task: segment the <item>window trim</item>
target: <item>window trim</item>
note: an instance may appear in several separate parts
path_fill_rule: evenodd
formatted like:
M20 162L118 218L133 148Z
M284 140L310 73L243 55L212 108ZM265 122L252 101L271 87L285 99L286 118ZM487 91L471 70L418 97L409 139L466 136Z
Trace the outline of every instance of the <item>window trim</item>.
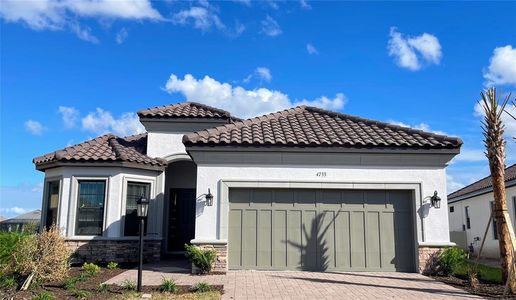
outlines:
M137 236L126 236L124 230L125 232L126 201L127 197L128 183L132 182L137 183L146 183L150 184L150 189L149 193L150 197L149 201L155 199L156 195L155 189L156 185L156 179L146 176L139 177L132 175L134 176L124 176L122 186L122 198L120 202L120 214L119 218L124 221L120 223L120 237L125 238L137 238ZM152 225L147 223L147 228L146 237L150 234L149 230ZM153 214L152 209L152 203L149 206L149 215Z
M69 236L73 238L80 239L92 239L101 237L105 237L107 232L107 217L109 209L110 199L109 200L110 182L110 176L72 176L72 190L73 196L69 208L70 212L69 217L68 228ZM77 216L79 192L79 181L92 181L105 181L105 188L104 209L103 216L102 235L77 235L76 232Z
M45 228L47 215L48 197L50 192L49 187L49 183L54 182L58 182L59 186L58 205L57 210L56 227L58 228L62 227L60 222L61 220L60 216L62 207L63 187L63 176L53 176L44 178L43 187L41 213L40 225L40 229Z

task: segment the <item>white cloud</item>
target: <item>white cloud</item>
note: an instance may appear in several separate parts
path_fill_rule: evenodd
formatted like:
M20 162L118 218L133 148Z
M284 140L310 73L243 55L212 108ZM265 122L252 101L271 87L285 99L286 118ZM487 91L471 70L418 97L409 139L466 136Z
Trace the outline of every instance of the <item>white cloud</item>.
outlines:
M68 29L73 32L81 39L91 42L98 42L98 39L92 35L89 28L84 28L80 26L78 20L82 17L105 19L127 19L140 20L144 19L157 20L164 20L158 11L153 8L150 1L146 0L122 1L100 0L88 0L84 1L68 0L47 0L31 1L3 0L0 6L0 17L6 22L20 22L35 30L61 30Z
M234 2L242 4L246 6L250 7L252 2L250 1L252 0L231 0Z
M41 201L43 186L42 182L43 180L41 177L41 182L34 184L23 183L16 186L0 186L0 214L6 217L10 217L24 213L41 207Z
M512 85L516 85L516 49L509 45L502 47L498 47L494 49L493 54L490 59L490 63L486 71L484 71L484 76L487 85L502 85L507 84Z
M43 126L40 122L32 120L29 120L24 123L25 129L29 132L34 135L41 135L43 132L45 128Z
M446 175L447 179L447 193L449 194L462 188L466 185L465 184L455 179L455 177L449 174Z
M95 112L90 112L86 117L82 118L82 129L97 134L105 134L110 132L119 136L125 136L144 132L145 130L142 124L140 123L137 115L133 113L124 113L118 118L113 117L111 113L100 108L97 108Z
M308 3L308 1L306 0L301 0L299 1L301 8L306 9L308 10L312 8Z
M27 209L16 206L12 206L14 207L4 208L0 208L0 213L12 213L17 215L22 214L28 212L28 210Z
M455 157L454 160L458 161L475 162L480 162L487 161L487 159L484 153L484 149L473 149L463 148L460 150L460 154Z
M264 88L259 88L251 90L247 90L242 87L220 82L208 76L201 79L196 79L190 74L186 74L183 79L179 78L174 74L172 74L166 84L165 89L170 93L179 93L185 96L186 100L200 102L227 110L237 116L246 118L261 115L299 105L309 105L318 106L325 109L336 110L341 110L344 106L346 102L345 96L341 93L337 94L334 98L330 98L322 96L313 100L291 100L288 95L279 91L271 90Z
M448 134L442 131L436 130L431 129L431 128L428 124L424 123L414 124L416 125L411 125L401 122L393 120L390 120L386 122L388 123L399 126L406 127L414 129L421 130L426 132L430 132L436 134L442 135L446 135Z
M309 43L306 45L306 49L309 54L319 54L318 50L317 50L313 44Z
M204 7L190 7L189 9L183 10L173 15L172 21L177 24L184 25L190 24L190 20L193 27L201 30L206 31L214 27L221 30L227 28L221 21L219 17L213 12Z
M391 27L390 32L390 37L388 44L389 55L395 57L397 64L401 67L414 71L421 69L426 64L439 64L442 56L441 46L438 39L433 35L425 33L415 37L404 37L402 33L398 32L396 27Z
M128 30L127 32L126 28L122 28L116 35L116 40L117 44L121 44L125 41L128 36Z
M258 67L255 71L256 73L259 78L268 82L270 82L272 79L272 75L269 68L263 67Z
M262 28L261 31L263 34L274 37L279 35L283 33L279 25L276 20L274 20L271 16L267 15L265 19L261 21Z
M79 111L73 107L59 106L58 111L61 115L65 128L71 128L75 127L77 120L78 122L79 115Z

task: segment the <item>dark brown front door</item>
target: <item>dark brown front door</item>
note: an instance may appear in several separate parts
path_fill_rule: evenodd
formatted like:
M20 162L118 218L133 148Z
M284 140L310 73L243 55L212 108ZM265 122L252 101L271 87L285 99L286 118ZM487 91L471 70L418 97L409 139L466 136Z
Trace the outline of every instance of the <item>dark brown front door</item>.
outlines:
M173 252L184 251L184 244L189 243L195 237L195 214L196 208L195 189L174 189L170 189L169 198L169 211L168 234L168 252Z

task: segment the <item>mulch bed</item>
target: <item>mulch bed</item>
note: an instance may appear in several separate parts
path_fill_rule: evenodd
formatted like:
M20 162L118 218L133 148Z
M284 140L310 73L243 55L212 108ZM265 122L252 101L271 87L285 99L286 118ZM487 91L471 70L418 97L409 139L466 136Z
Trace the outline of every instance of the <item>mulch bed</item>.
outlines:
M100 273L84 281L79 282L76 284L76 288L91 293L88 299L108 299L127 292L123 287L116 285L110 285L108 290L104 292L99 292L97 289L100 284L117 275L130 269L133 266L125 266L127 267L110 270L111 269L102 268ZM55 299L77 299L71 292L63 287L61 282L57 282L55 283L47 284L41 287L30 289L26 291L6 290L0 290L0 299L11 299L15 300L22 299L30 300L34 296L44 291L48 291L55 295ZM145 286L141 289L146 293L159 292L159 286ZM178 294L189 293L191 286L187 285L178 285ZM82 271L80 267L73 267L70 269L69 278L78 275ZM223 293L223 285L211 285L213 290Z
M487 282L479 282L478 288L474 289L470 286L468 281L464 279L459 278L452 276L431 276L433 279L464 290L468 292L485 298L492 299L516 299L516 295L509 295L504 297L503 295L505 287L504 285L491 283Z

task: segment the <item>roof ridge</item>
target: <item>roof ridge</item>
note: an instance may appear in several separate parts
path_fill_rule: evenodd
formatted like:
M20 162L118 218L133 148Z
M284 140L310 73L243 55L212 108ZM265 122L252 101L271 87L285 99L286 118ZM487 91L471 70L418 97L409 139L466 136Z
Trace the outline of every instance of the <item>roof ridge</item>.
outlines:
M143 117L148 116L145 114L152 114L152 110L167 109L175 109L182 108L187 106L191 106L199 109L199 108L221 115L221 117L224 117L232 119L238 119L240 118L233 117L230 112L222 109L205 104L200 102L192 101L184 101L180 102L169 104L158 106L150 107L143 109L138 110L137 113L138 116Z
M458 193L463 190L468 188L478 183L491 177L491 174L488 175L472 183L461 188L449 194L448 193L448 198L454 194ZM516 167L516 163L513 164L505 168L504 169L504 174L505 174L507 170L511 168ZM492 182L491 184L487 187L492 186ZM465 194L465 195L469 194L469 192ZM506 181L504 177L504 182Z
M402 126L382 121L375 120L344 113L340 112L336 112L312 106L306 106L306 109L309 111L321 112L332 115L336 115L353 120L354 121L367 123L376 125L381 127L385 127L404 130L413 133L423 134L429 137L433 137L442 138L454 141L461 145L463 144L463 140L458 137L438 134L430 132L409 127Z
M115 157L118 159L119 158L123 160L127 160L127 156L122 152L120 148L121 146L117 139L119 138L115 136L111 136L109 137L108 138L108 143L109 145L115 153Z

